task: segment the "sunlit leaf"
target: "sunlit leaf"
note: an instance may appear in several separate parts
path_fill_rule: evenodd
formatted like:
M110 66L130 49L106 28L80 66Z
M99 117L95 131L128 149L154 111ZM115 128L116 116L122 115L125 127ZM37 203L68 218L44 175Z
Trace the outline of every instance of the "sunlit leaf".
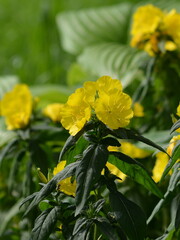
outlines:
M144 169L142 165L133 159L126 155L121 153L113 153L113 151L109 157L108 161L114 165L121 171L125 174L132 178L134 180L142 185L154 194L160 198L164 197L163 196L160 190L157 185L150 176L148 172Z

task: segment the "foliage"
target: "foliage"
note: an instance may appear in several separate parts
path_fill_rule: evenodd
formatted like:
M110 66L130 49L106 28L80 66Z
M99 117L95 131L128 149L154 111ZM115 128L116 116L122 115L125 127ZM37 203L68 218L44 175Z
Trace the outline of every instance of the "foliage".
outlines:
M169 16L179 18L180 4L178 0L168 1L102 1L77 1L74 7L72 1L50 1L29 2L26 11L17 11L16 24L20 21L18 16L22 12L22 19L26 19L26 27L18 30L20 42L15 33L14 50L11 44L0 67L2 74L17 74L19 78L10 76L0 78L0 196L1 200L0 211L0 239L7 240L25 239L38 240L54 239L74 240L78 239L145 240L170 240L179 239L180 235L179 203L180 155L180 125L179 82L180 76L179 67L180 47L175 35L180 33L178 22L175 26L175 33L171 27L164 33L161 24L170 24ZM155 14L151 16L150 22L159 23L153 29L147 28L148 22L145 4L163 14L163 20ZM133 29L135 19L138 19L138 37ZM15 29L10 26L6 32L14 34ZM33 23L29 13L34 8ZM27 91L20 89L16 92L18 86L25 86ZM35 85L29 86L21 83L28 82ZM1 42L5 41L6 35L2 35ZM2 4L4 9L10 0ZM73 11L61 11L72 7ZM26 29L29 29L29 35L25 37ZM131 47L132 37L136 44ZM27 95L30 103L30 112L28 106ZM58 30L61 43L59 47ZM56 17L57 29L55 23L55 15L59 12ZM20 49L24 49L23 57ZM88 9L81 9L84 5ZM16 16L12 13L12 20ZM171 11L174 7L177 12Z

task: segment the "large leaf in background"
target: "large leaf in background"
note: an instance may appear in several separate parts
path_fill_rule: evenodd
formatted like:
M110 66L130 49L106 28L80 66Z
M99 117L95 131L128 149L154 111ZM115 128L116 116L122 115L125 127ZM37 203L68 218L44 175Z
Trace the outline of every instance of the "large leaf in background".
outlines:
M44 107L48 104L57 102L61 103L65 103L66 102L68 97L74 90L75 89L70 89L64 86L56 85L40 85L42 86L36 85L38 86L31 86L30 89L33 95L34 96L39 98L40 100L40 102L38 104L39 107Z
M105 75L109 75L116 78L120 78L124 87L126 87L140 72L139 68L142 64L147 56L147 54L139 51L129 46L118 43L111 42L109 43L100 43L92 46L86 47L82 54L78 58L79 63L86 69L90 71L94 74L100 76Z
M129 20L131 15L132 7L133 5L129 3L123 3L118 5L110 7L105 7L94 9L82 10L74 12L68 12L61 14L57 15L57 22L58 26L61 36L62 47L70 53L75 54L79 54L87 46L102 42L113 42L126 43L127 41Z
M0 99L2 98L4 94L12 89L14 85L16 85L19 81L17 77L15 76L3 76L5 77L0 77Z

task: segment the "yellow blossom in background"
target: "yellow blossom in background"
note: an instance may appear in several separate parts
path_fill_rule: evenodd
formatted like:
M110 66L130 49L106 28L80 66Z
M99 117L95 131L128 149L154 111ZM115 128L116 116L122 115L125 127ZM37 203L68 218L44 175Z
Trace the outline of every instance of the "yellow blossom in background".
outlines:
M162 152L158 152L156 155L156 162L152 172L153 174L152 178L153 178L155 182L158 182L160 180L163 173L167 164L168 164L169 158L167 154ZM174 136L170 141L170 143L166 150L169 155L172 156L172 154L173 150L177 143L180 139L180 135L176 135L178 136ZM179 158L177 161L180 160ZM171 174L171 173L172 172L168 173Z
M150 154L151 156L151 152L146 150L141 149L137 147L133 144L129 142L121 142L121 146L120 147L110 146L108 147L108 151L114 151L121 152L131 157L132 158L137 158L141 159L149 156Z
M143 117L144 115L144 109L142 105L138 102L135 102L133 106L134 117Z
M48 117L53 121L56 122L60 122L61 118L61 116L60 112L62 108L64 105L65 104L56 103L52 103L54 104L50 104L46 106L43 110L43 114Z
M33 104L33 99L30 91L27 85L23 84L17 84L11 91L6 93L2 99L1 102L1 115L5 117L7 128L9 130L24 128L28 125L31 116Z
M140 35L138 36L148 35L154 33L159 26L164 16L164 13L158 8L150 4L144 6L142 6L137 9L133 16L133 20L131 32L132 35Z
M69 97L67 102L63 107L60 112L62 117L61 120L61 122L64 128L70 131L69 132L69 133L74 136L75 135L83 128L86 122L90 119L91 115L91 108L89 104L84 100L85 96L85 91L83 88L79 88Z
M176 113L180 118L180 103L179 106L177 108L177 113Z
M95 101L94 107L96 115L98 118L100 120L111 128L114 129L118 129L118 128L127 126L129 124L130 120L133 116L133 112L131 108L131 106L132 102L130 97L126 94L116 89L113 89L109 94L105 93L107 92L99 91L99 98L97 98L96 103Z
M155 165L153 169L152 174L153 174L152 177L155 182L158 182L160 180L166 166L169 160L169 158L167 154L163 152L158 152L156 155L156 160Z
M119 170L116 166L108 162L107 161L106 166L112 174L113 174L120 178L119 181L124 181L126 177L126 175Z
M65 179L64 179L60 181L59 180L58 186L58 190L62 192L63 192L68 195L75 196L76 188L76 182L74 179L73 183L71 180L73 179L70 177ZM66 165L66 161L61 161L61 163L60 161L56 167L55 167L53 171L53 175L55 175L64 169Z
M173 149L176 145L177 143L180 139L180 135L176 135L178 136L174 136L170 141L170 143L167 149L167 152L171 157Z
M163 27L162 27L164 31L165 34L169 36L171 36L171 37L178 46L180 46L180 14L176 12L176 10L175 9L171 10L169 13L168 12L165 16L163 20Z
M156 54L163 53L167 51L174 51L178 48L180 48L180 14L173 10L169 12L165 12L158 8L150 4L142 6L137 9L133 16L132 26L131 33L132 37L131 42L131 47L136 47L140 49L144 49L151 56L155 56Z

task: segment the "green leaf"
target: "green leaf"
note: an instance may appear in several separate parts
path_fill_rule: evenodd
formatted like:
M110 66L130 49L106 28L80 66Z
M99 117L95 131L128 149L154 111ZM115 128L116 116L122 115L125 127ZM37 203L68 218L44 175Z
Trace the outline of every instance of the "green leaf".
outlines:
M103 168L104 168L108 158L108 152L107 148L102 145L98 145L92 144L84 151L83 156L78 167L76 171L76 179L77 183L76 196L76 215L78 215L81 211L85 205L85 204L90 192L93 185L98 180L101 175L101 172Z
M102 233L106 236L108 240L119 240L119 238L113 227L108 220L104 217L96 217L94 220L95 223Z
M171 196L173 192L180 183L179 184L180 175L179 166L180 168L180 163L176 163L174 167L173 173L170 178L169 184L166 192L164 196L164 199L161 199L155 207L152 212L147 221L148 225L150 222L159 211L164 205L165 204L170 201L172 200Z
M112 76L121 80L123 87L127 87L136 77L140 75L140 68L145 59L146 55L145 53L132 48L128 45L123 45L119 43L112 42L108 43L101 42L103 43L95 44L92 46L86 47L84 50L79 56L77 60L87 71L91 71L95 75L100 76L107 75ZM98 64L96 63L98 58Z
M109 157L108 161L114 165L125 174L132 178L135 181L142 185L151 192L160 198L163 198L163 195L159 189L157 185L150 176L148 172L144 169L142 165L133 159L126 155L121 153L115 153L111 152L111 154Z
M73 236L76 235L81 231L85 229L85 225L87 224L88 220L87 218L83 217L78 219L77 220L74 227L73 232Z
M31 86L30 89L33 95L34 96L39 98L40 100L40 101L37 106L42 108L51 103L64 103L67 101L68 97L73 91L73 89L70 89L64 86L56 85L52 84L54 85L43 85L37 86L39 85L33 86Z
M48 238L48 237L51 233L55 227L55 225L59 217L61 208L58 206L53 207L55 208L50 208L44 211L39 215L35 221L34 227L32 230L31 239L34 240L43 240Z
M14 139L13 139L1 150L0 157L0 168L3 160L6 156L6 154L7 154L12 151L10 150L18 143L18 139L16 138Z
M171 131L171 133L175 131L179 128L180 128L180 118L178 121L174 123L170 131Z
M44 185L42 189L37 193L36 194L33 200L29 206L28 207L24 215L25 216L44 198L48 196L51 192L55 190L56 186L59 181L69 177L73 175L74 175L74 173L79 164L79 162L75 162L75 163L70 164L63 169L63 170L58 173L45 185Z
M15 76L3 76L5 77L0 77L0 99L2 98L4 94L12 89L19 81L17 77Z
M59 157L59 161L63 159L66 159L67 162L70 163L75 161L75 158L77 155L82 153L88 145L89 143L80 135L82 134L78 134L75 136L69 136L69 137L64 145Z
M61 37L61 43L63 48L70 53L75 54L79 53L86 47L93 44L101 42L115 42L122 43L127 42L127 38L129 29L129 21L131 14L132 4L128 3L123 3L110 7L105 7L94 9L67 12L59 14L57 17L57 22Z
M4 212L1 209L2 213L1 211L1 216L0 223L1 221L0 228L0 237L1 235L6 229L6 227L10 220L20 212L19 208L20 204L20 203L22 200L23 199L19 199L17 203L10 208L9 210Z
M127 199L119 192L109 189L110 191L109 197L110 201L111 209L112 209L117 221L118 221L122 229L127 235L129 239L130 240L144 240L144 239L146 232L146 219L144 214L140 207L131 201Z
M118 138L123 139L131 139L142 142L161 151L167 154L165 150L160 146L152 141L145 137L144 137L138 133L137 133L132 130L127 129L123 128L118 128L120 129L114 130L109 129L109 134L110 134Z
M180 140L179 142L175 147L173 151L172 155L163 173L160 181L162 182L165 177L171 169L178 159L180 159Z

